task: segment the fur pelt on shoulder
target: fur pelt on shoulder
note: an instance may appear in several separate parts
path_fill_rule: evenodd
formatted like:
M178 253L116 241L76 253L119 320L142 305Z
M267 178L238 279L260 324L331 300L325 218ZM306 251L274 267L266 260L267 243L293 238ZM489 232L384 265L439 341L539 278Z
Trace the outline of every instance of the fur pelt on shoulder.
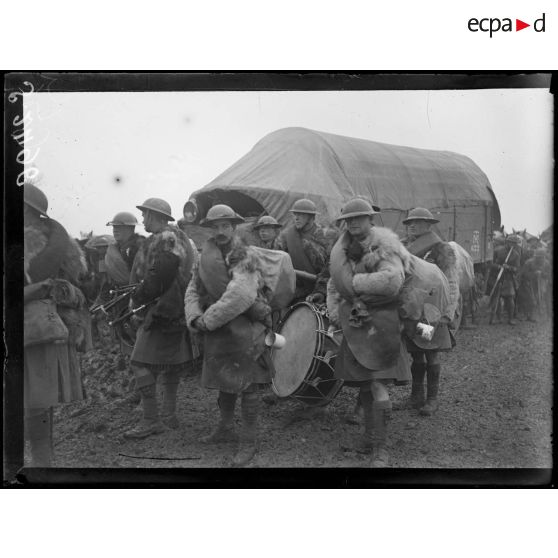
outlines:
M361 243L365 251L362 262L368 272L372 272L381 260L386 260L396 255L403 264L406 273L410 266L411 255L403 245L396 233L390 229L383 227L373 227L369 236Z
M374 227L368 237L360 243L364 251L361 261L354 266L355 274L353 280L353 287L358 295L365 295L369 294L376 295L393 296L397 294L403 285L404 277L410 266L410 255L395 233L389 229L382 227Z
M149 238L141 242L133 264L130 279L131 283L138 282L145 278L157 255L164 252L169 252L177 256L179 260L179 270L178 279L184 289L190 279L192 267L195 259L195 253L188 237L184 232L175 225L167 224L163 230L157 233L152 234Z
M450 244L445 242L440 242L433 247L427 260L430 260L438 266L447 276L457 271L457 258L454 250Z
M331 278L328 282L326 301L330 318L334 323L338 323L339 317L339 305L344 297L353 304L357 300L384 300L397 296L403 286L406 272L410 269L411 257L394 232L384 227L374 227L363 241L356 241L347 233L340 237L332 252ZM339 266L338 258L345 258L351 265ZM353 250L358 256L353 258L349 255ZM351 246L356 242L358 246Z
M69 236L63 226L53 219L46 219L38 225L27 225L24 229L24 270L26 278L29 282L38 282L48 278L63 278L78 286L80 279L86 273L87 269L84 254L77 241Z
M253 319L257 321L270 311L261 294L263 286L263 277L260 261L255 250L240 238L234 237L231 248L225 257L225 261L230 279L225 291L217 301L209 302L208 294L199 275L197 265L194 271L193 278L189 285L185 295L185 311L188 325L191 326L195 319L201 316L208 330L213 331L223 326L238 316L247 312L254 313Z

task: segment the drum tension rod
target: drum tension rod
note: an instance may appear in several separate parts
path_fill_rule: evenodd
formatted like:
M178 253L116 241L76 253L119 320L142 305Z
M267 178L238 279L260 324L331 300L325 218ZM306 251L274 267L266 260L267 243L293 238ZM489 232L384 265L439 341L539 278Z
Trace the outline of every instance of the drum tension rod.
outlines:
M328 331L320 329L317 329L316 332L322 334L332 341L338 346L342 345L341 344L338 340L335 339L334 334L339 333L343 332L342 331L341 329L335 331L331 333Z
M327 351L324 356L315 355L314 357L315 359L323 362L329 365L330 360L335 356L333 352L331 351Z

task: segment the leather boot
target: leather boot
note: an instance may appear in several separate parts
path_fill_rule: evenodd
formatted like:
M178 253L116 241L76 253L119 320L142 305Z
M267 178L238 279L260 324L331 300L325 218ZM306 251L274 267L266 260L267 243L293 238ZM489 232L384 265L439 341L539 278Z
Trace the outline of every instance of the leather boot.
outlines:
M362 411L364 427L364 432L341 441L340 446L343 451L355 451L362 454L370 454L372 451L372 425L371 421L373 398L372 393L368 390L361 390L358 395L357 404L360 404L360 408Z
M424 405L425 401L424 379L426 370L426 363L413 361L411 365L412 383L411 394L406 400L393 406L394 410L415 409L419 409Z
M52 459L52 448L51 421L50 410L47 409L25 417L25 428L28 439L30 443L31 457L30 467L51 467Z
M177 372L173 371L162 375L163 398L162 402L161 419L164 425L172 429L176 429L180 426L176 414L176 408L177 394L179 383L179 376Z
M436 364L432 365L430 364L426 366L427 386L427 398L426 403L420 410L420 414L426 416L430 416L438 410L438 402L437 400L440 376L441 364Z
M260 403L258 394L254 392L246 392L242 394L241 405L242 428L240 439L240 444L237 452L233 458L232 463L234 467L242 467L250 463L257 453L257 421Z
M234 414L237 396L237 394L226 393L220 391L218 398L218 405L220 413L220 420L216 428L208 435L201 438L200 441L208 444L212 443L235 442L238 440L238 436L234 431Z
M392 406L390 400L385 401L374 401L371 410L371 415L369 419L370 437L372 444L372 455L370 465L371 468L383 468L389 466L389 454L387 450L387 423L390 418Z
M124 438L135 439L142 439L162 432L166 429L159 418L158 408L156 396L156 385L153 383L139 388L142 399L143 409L143 417L138 425L124 434Z
M513 298L511 297L505 297L505 308L508 315L508 324L511 325L515 325L518 323L517 322L514 318L514 307Z
M355 405L353 409L350 413L346 415L344 420L348 424L356 425L360 425L363 419L363 411L361 398L359 393L356 400Z

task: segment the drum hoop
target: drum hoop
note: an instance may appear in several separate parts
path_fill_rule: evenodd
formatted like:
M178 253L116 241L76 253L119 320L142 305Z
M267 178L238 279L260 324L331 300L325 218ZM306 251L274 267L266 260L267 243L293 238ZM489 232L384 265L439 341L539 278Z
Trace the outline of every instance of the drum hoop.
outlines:
M314 378L320 366L323 362L318 357L324 349L325 340L323 315L318 310L314 304L304 301L302 301L292 306L280 321L277 327L277 332L280 333L282 327L292 313L297 309L303 306L310 308L316 318L317 323L317 327L316 331L317 335L311 364L302 382L290 396L296 396L297 392L304 387L305 383L306 383Z

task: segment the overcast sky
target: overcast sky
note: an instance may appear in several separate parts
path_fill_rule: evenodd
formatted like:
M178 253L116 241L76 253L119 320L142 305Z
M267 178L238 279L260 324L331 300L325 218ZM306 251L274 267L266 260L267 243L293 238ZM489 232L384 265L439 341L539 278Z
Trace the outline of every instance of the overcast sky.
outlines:
M327 132L413 147L454 151L471 157L488 176L498 200L506 229L524 228L537 235L551 224L553 155L552 148L552 97L547 90L535 89L503 90L286 92L34 93L24 97L24 108L32 116L26 131L34 158L33 163L40 171L40 186L49 198L49 215L62 223L73 236L92 229L96 234L112 232L104 225L119 211L133 211L141 224L141 212L134 207L150 197L162 197L170 203L175 217L181 218L183 206L191 192L205 185L247 152L267 133L283 127L299 126Z

